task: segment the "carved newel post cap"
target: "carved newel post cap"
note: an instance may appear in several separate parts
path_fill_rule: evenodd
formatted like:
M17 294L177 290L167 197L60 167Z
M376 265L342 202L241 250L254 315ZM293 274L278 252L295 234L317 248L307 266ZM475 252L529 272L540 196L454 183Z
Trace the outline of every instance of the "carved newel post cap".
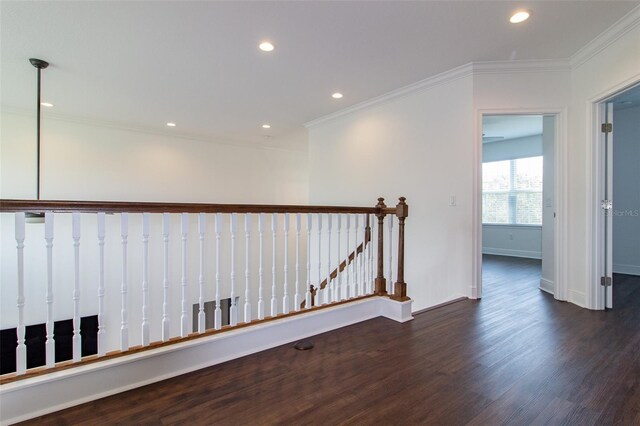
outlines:
M406 201L406 197L399 197L399 202L396 207L396 215L400 218L404 218L408 217L408 206L405 201Z

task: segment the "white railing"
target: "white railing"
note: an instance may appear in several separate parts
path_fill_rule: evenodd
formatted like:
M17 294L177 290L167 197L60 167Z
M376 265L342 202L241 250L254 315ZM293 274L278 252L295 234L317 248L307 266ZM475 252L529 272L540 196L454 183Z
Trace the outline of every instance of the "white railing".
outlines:
M36 365L27 365L27 351L44 351L46 369L54 368L63 359L55 359L56 337L53 332L56 321L72 320L71 361L79 364L89 355L105 356L178 341L247 323L268 319L265 310L265 297L270 300L270 317L278 317L373 294L384 295L387 291L384 267L383 228L385 216L402 211L406 214L404 200L395 208L387 208L381 199L376 207L353 207L67 202L0 200L2 285L0 289L2 314L0 329L16 329L16 357L13 377L23 375ZM44 345L26 348L25 336L28 326L44 324L46 331ZM97 316L97 329L83 329L82 318ZM267 295L265 272L271 266L270 291ZM392 268L392 259L388 250L388 268ZM406 296L406 291L395 295L399 300ZM399 283L403 285L400 268L398 264ZM94 349L87 343L95 339ZM394 230L389 226L389 238Z

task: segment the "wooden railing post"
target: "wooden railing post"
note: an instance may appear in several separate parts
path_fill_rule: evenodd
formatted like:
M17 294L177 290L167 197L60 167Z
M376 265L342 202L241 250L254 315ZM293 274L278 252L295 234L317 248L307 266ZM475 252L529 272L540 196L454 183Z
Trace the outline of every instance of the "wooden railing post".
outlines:
M387 295L386 288L386 280L384 277L384 221L386 214L385 210L387 206L384 203L384 198L378 198L378 203L376 206L377 210L376 215L378 219L378 244L377 267L377 276L375 280L375 294L379 296Z
M398 218L399 224L398 247L397 270L397 281L394 285L394 294L390 297L395 300L401 301L410 300L407 296L407 285L404 281L404 230L405 220L408 215L408 206L405 201L406 201L406 197L400 197L399 202L396 207L396 215Z

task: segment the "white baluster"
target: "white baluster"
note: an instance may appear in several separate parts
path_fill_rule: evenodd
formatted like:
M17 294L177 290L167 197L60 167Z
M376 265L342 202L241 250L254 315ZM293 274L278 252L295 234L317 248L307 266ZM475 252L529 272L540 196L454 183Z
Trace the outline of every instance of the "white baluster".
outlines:
M264 272L263 265L263 250L264 228L264 213L260 213L259 216L259 289L258 312L258 319L260 320L264 319L265 315L265 304L263 298L263 276Z
M388 263L389 267L388 269L387 290L388 294L393 294L393 279L392 281L393 273L393 252L392 248L393 234L393 222L394 215L388 215L389 220L388 221L388 230L389 235L388 242Z
M237 308L236 304L235 281L235 241L237 230L237 214L232 212L230 220L231 244L231 296L230 319L230 325L233 326L237 325Z
M350 241L350 215L347 213L345 217L346 221L346 250L347 256L345 268L346 270L346 282L345 287L346 298L348 299L352 297L353 293L351 285L351 273L350 275L351 268L351 264L349 259Z
M369 284L370 292L373 293L374 289L374 272L373 243L373 236L376 235L375 230L376 223L375 216L369 214L369 221L370 225L369 238L368 250L369 262Z
M332 225L332 214L327 214L327 223L328 221L327 232L328 241L327 248L328 255L327 268L327 283L325 295L325 303L331 303L333 300L333 289L331 277L331 247Z
M149 213L142 213L142 238L143 248L142 271L142 323L141 327L142 345L145 346L149 345L150 341L149 332L149 320L148 316L149 306L149 233L150 224L149 226L150 217Z
M250 243L251 221L251 216L247 213L245 216L245 289L244 318L244 322L247 323L251 322L251 315L250 292Z
M288 284L288 245L289 223L289 214L285 212L284 217L284 281L283 288L284 286L283 303L283 313L288 315L289 311L289 307Z
M162 341L168 341L170 338L170 328L169 305L169 245L170 223L170 214L164 212L163 217L163 225L162 229L163 239L163 304L162 327Z
M362 250L360 266L361 282L361 295L367 294L367 262L365 250L366 226L366 215L363 214L362 217L363 222L361 230L362 234Z
M294 307L295 311L299 311L301 303L301 295L299 289L299 272L300 268L299 261L299 252L301 225L301 214L297 212L296 217L296 237L295 254L296 258L295 273L295 284Z
M271 311L271 315L272 317L277 315L277 310L276 287L276 243L277 221L277 216L275 213L271 215L272 221L272 280L272 284Z
M74 284L73 299L74 303L73 330L72 346L73 350L73 361L76 362L81 360L81 345L80 324L81 320L80 313L80 213L72 213L72 234L74 250Z
M98 291L98 322L97 345L97 352L98 356L104 356L106 353L106 338L105 315L105 301L104 303L105 292L105 213L102 212L97 214L97 234L99 250L99 268Z
M17 300L18 315L17 336L18 342L16 350L16 373L19 375L26 373L26 355L25 334L24 311L25 302L24 289L24 251L25 229L25 213L18 211L15 215L15 236L17 252L18 293Z
M310 290L311 286L311 245L312 219L312 214L308 213L307 216L307 276L305 298L305 306L307 309L312 307L312 295Z
M337 275L334 281L335 287L334 297L334 301L340 301L342 298L342 275L340 271L341 259L342 259L341 254L340 248L341 244L341 219L342 215L338 213L336 216L337 220L336 226L337 228L337 269L336 267Z
M187 274L188 261L187 260L187 245L188 231L189 217L188 213L181 213L181 229L182 251L182 259L181 292L181 337L186 337L189 333L188 291Z
M221 280L220 261L221 255L220 251L220 247L222 227L222 213L217 213L215 217L215 224L216 246L216 279L215 296L216 304L214 314L214 328L217 330L221 329L222 323L221 311L220 292Z
M353 286L354 284L354 296L360 296L359 264L359 258L357 250L358 248L358 240L359 220L359 216L357 213L354 217L354 252L353 269L354 281Z
M129 325L128 321L129 313L127 309L128 301L127 274L127 239L129 236L129 213L120 213L120 236L122 239L122 282L120 286L121 303L120 310L120 351L126 351L129 347Z
M318 228L318 277L316 299L318 305L322 304L323 299L322 294L323 292L321 288L322 278L322 265L321 256L322 250L321 251L322 228L322 218L321 214L317 214Z
M204 308L205 300L204 292L205 280L204 274L205 268L205 242L206 220L206 214L201 212L198 216L199 242L199 301L198 324L198 333L204 333L205 329L205 312Z
M53 310L53 250L54 228L54 216L53 212L45 212L45 238L47 254L47 287L46 298L47 312L46 333L45 352L46 366L51 369L55 364L55 342L53 338L54 327Z

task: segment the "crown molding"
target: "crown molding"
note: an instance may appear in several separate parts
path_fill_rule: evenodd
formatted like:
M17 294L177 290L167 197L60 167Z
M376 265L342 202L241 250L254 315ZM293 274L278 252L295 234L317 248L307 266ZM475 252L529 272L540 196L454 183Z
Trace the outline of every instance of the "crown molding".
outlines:
M265 144L259 144L254 142L243 140L222 140L199 134L185 132L163 131L157 129L120 122L87 118L51 112L43 113L43 119L50 119L62 122L123 131L155 136L159 136L198 142L237 147L243 147L255 149L295 152L307 152L307 149L297 149ZM30 110L7 106L1 106L0 111L4 114L10 114L27 117L35 118L36 114Z
M569 72L571 69L570 62L566 59L555 59L553 60L521 60L499 61L484 61L472 63L474 75L491 74L511 73L554 72Z
M569 72L571 69L569 61L565 59L558 60L524 60L500 61L472 62L438 74L415 83L373 98L308 122L303 125L309 128L355 112L370 107L383 104L445 84L455 81L462 78L475 75L509 73L520 72L524 73L541 72Z
M322 123L338 118L372 106L379 105L405 97L423 91L472 75L472 64L468 63L417 82L386 93L335 112L305 123L304 124L305 128L310 128Z
M569 59L572 69L578 68L605 49L610 45L640 24L640 6L637 6L615 23L575 53Z

